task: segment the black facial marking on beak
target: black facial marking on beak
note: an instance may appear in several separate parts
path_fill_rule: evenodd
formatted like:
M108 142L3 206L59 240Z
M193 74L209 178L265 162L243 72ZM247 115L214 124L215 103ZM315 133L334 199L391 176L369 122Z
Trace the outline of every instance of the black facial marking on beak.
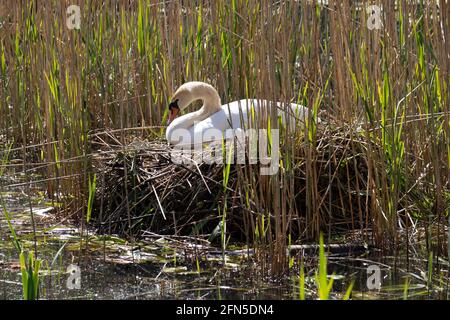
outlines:
M173 101L169 104L169 110L173 110L171 109L175 108L179 110L180 109L178 105L178 99L177 99Z
M170 124L178 115L180 111L180 109L178 105L178 99L177 99L173 101L169 104L169 112L170 110L168 117L168 122L166 123Z

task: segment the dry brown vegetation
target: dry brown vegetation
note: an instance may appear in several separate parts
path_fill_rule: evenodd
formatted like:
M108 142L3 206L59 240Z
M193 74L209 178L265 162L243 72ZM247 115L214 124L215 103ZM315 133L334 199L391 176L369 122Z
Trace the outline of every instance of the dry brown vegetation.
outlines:
M317 239L320 231L334 232L341 228L364 229L366 237L397 250L404 238L418 233L419 226L424 227L427 249L445 248L446 226L449 204L449 167L450 3L446 1L375 1L383 8L381 29L370 30L367 25L369 1L329 1L327 5L309 1L227 1L21 1L0 4L0 137L2 153L12 150L4 165L29 173L40 173L47 181L47 194L64 203L62 215L78 215L84 222L88 213L89 186L98 167L93 165L107 142L115 152L127 150L130 134L152 141L163 133L168 101L175 88L189 79L209 82L217 88L224 102L250 97L299 102L314 110L312 118L325 111L326 122L318 128L312 120L296 137L286 136L281 143L282 170L276 176L264 177L251 167L233 168L231 184L223 186L223 167L209 172L220 185L209 214L221 216L237 203L246 236L249 243L265 243L272 254L275 269L281 269L287 262L283 259L289 234L293 240ZM80 31L66 28L66 6L79 3L82 14ZM159 205L153 201L147 209L151 216L161 215ZM174 192L175 202L163 204L171 209L188 194L179 195ZM182 176L191 174L197 186L204 185L197 174L180 171ZM106 133L113 129L117 142L105 139ZM269 117L276 126L276 114L261 116L262 123ZM174 184L158 178L155 185ZM146 152L152 158L157 152L150 148ZM8 159L23 159L21 165Z

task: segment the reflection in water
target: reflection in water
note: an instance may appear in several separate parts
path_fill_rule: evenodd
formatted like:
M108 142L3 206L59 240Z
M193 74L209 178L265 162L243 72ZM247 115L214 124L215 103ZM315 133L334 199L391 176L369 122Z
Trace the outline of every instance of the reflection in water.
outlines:
M227 264L223 266L223 259L218 250L203 251L198 255L186 254L166 239L162 238L143 243L130 244L121 239L110 236L101 237L85 231L82 238L76 228L52 223L51 210L46 206L36 206L34 210L37 226L36 235L32 233L29 211L19 202L17 195L2 196L12 219L12 223L27 250L33 249L35 240L38 248L38 257L44 261L41 270L41 299L297 299L299 295L299 269L295 263L290 273L278 279L268 279L258 273L252 258L244 259L244 255L227 255ZM432 275L431 283L426 271L429 261L409 258L409 265L402 259L371 254L350 257L334 255L328 257L328 271L335 279L333 289L337 293L333 298L340 298L352 280L355 280L352 299L379 299L402 298L406 295L409 299L444 298L446 294L446 282L441 280L447 278L447 266L436 265L435 270L444 270ZM0 226L0 299L22 299L20 266L17 253L10 240L10 233L3 215ZM304 259L306 274L307 297L315 298L314 272L317 266L317 257L313 255ZM376 266L379 271L381 289L368 290L368 266Z

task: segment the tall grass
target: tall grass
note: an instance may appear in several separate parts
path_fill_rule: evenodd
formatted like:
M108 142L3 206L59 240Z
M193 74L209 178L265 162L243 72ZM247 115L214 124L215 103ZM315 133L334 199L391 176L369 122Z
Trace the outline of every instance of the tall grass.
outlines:
M150 138L162 135L169 100L176 87L189 80L206 81L216 86L224 102L247 97L302 103L313 110L302 139L285 135L281 142L280 172L274 176L262 176L251 167L238 169L240 189L246 194L239 199L248 210L244 212L249 243L262 236L273 258L271 268L275 273L287 267L285 256L288 235L293 228L301 230L301 239L317 239L321 230L330 229L340 217L350 218L350 228L371 228L365 235L379 244L400 244L400 230L411 228L411 221L423 221L427 228L428 249L445 248L445 223L449 205L450 130L449 125L450 46L449 1L442 0L435 2L382 0L375 2L383 8L382 29L369 30L366 26L368 1L330 0L327 5L306 1L237 0L225 1L88 1L12 2L0 4L0 142L15 141L11 152L25 160L22 170L28 173L38 171L46 176L48 194L65 202L67 213L78 213L82 222L89 218L92 195L91 135L101 130L145 127L141 135ZM319 112L326 112L336 130L364 137L364 150L360 156L368 170L362 171L356 158L340 158L336 150L330 150L330 159L317 159L317 130L314 119ZM66 28L66 7L79 3L82 14L80 31ZM348 173L346 177L322 171L321 161L335 162ZM279 128L275 112L259 115L259 121ZM296 198L298 182L305 180L307 185L306 198ZM321 189L318 181L324 176L338 187ZM356 150L356 142L351 139L342 142L342 149ZM351 181L365 174L365 186L356 181L356 190L350 190ZM296 176L294 170L304 165L304 176ZM431 241L434 232L440 235L437 242ZM256 206L260 215L251 214Z
M33 253L28 253L28 259L26 259L25 253L22 251L20 254L20 265L22 277L23 297L24 300L37 300L39 297L39 283L40 279L39 272L41 265L41 260L35 259Z
M4 201L3 196L0 195L0 202L2 209L4 215L11 235L11 241L18 253L21 272L22 278L22 291L24 300L35 300L39 299L39 287L40 277L39 273L42 261L40 259L36 259L33 252L28 252L28 257L27 257L23 246L20 239L17 234L13 226L11 221L11 217L5 205Z
M327 257L325 251L325 247L324 243L323 234L320 234L319 239L319 245L318 268L315 272L314 277L316 284L317 291L317 295L319 300L330 300L332 292L335 274L328 275L328 264ZM305 284L306 280L304 267L303 260L300 264L299 281L299 300L305 300ZM352 280L346 290L342 295L342 300L349 300L351 296L354 284L354 280Z

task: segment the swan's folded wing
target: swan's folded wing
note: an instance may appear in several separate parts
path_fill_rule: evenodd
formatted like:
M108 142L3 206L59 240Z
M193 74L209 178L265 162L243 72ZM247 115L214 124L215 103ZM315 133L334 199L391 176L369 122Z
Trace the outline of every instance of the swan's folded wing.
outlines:
M224 139L222 138L229 139L233 137L233 130L240 129L246 126L242 124L247 122L247 115L246 108L241 106L245 105L239 101L236 101L222 106L221 110L212 115L204 120L199 122L194 125L194 134L196 135L203 134L203 142L216 141ZM242 113L239 111L242 110Z

